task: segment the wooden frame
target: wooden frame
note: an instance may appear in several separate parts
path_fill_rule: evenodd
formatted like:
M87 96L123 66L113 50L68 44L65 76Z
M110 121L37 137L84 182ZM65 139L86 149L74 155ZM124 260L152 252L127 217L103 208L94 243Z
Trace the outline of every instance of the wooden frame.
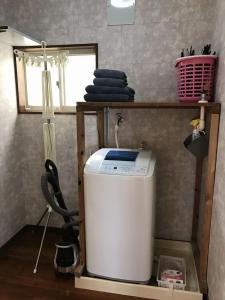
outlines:
M220 111L220 103L208 103L202 105L206 108L206 112L210 117L209 146L209 151L207 161L207 169L205 191L205 201L203 205L202 237L198 247L197 235L199 224L198 220L201 191L202 171L202 161L196 159L196 177L194 190L195 190L193 213L192 232L192 241L194 248L195 263L196 265L201 293L207 293L207 274L208 258L210 234L211 221L213 198L216 164L219 125ZM197 103L184 103L174 102L170 103L132 102L91 102L77 102L77 146L79 178L78 177L79 191L80 223L80 262L76 269L76 276L80 278L85 268L85 227L84 204L83 168L85 163L85 138L84 113L89 112L97 112L98 139L99 143L99 148L104 147L104 108L117 109L195 109L200 110L201 104Z

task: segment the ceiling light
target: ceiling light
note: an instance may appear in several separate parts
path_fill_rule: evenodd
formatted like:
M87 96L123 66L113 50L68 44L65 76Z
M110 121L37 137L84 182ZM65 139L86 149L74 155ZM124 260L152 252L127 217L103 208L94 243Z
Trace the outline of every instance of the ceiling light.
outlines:
M134 5L135 4L135 0L111 0L111 5L118 8L126 8Z

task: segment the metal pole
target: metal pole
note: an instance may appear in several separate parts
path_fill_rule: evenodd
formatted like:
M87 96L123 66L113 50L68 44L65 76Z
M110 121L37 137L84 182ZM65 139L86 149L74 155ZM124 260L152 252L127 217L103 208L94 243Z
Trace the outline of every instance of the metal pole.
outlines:
M104 133L105 137L104 138L105 142L105 146L108 147L109 143L109 107L105 107L104 110L105 117L104 118L104 124L105 122L104 127L105 128Z
M51 206L47 205L48 210L48 214L46 222L44 229L44 232L43 233L41 242L38 254L36 262L35 267L33 271L34 275L35 274L37 273L37 269L38 265L41 252L45 236L47 227L49 222L49 220L52 210Z

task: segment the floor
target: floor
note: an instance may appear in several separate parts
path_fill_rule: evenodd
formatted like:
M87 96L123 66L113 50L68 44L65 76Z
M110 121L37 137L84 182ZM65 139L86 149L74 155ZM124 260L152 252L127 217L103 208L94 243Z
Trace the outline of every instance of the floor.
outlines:
M34 266L37 253L41 238L43 228L37 228L30 226L26 226L11 240L6 245L0 249L0 300L24 300L28 299L41 300L49 300L72 299L81 300L88 299L95 300L107 299L111 300L128 299L138 299L138 298L115 295L96 292L92 292L85 290L75 290L74 285L74 278L60 278L55 275L53 265L53 261L55 250L55 242L60 240L60 234L59 230L52 228L48 228L37 274L35 276L33 273Z

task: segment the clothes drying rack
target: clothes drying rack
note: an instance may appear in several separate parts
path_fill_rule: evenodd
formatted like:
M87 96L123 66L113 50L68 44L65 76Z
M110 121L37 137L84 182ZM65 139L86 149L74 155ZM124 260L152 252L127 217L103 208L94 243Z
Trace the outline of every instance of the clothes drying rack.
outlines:
M202 294L207 294L208 290L207 281L207 274L210 234L214 187L216 167L216 160L218 139L219 123L221 106L220 103L211 102L203 104L197 103L185 103L173 102L169 103L139 102L78 102L76 108L77 130L77 147L78 169L78 184L79 200L80 222L80 257L79 262L76 268L75 279L75 287L80 288L85 288L105 292L107 291L113 293L118 289L118 294L122 294L127 295L153 299L201 299ZM147 110L152 109L193 110L200 111L201 106L205 106L206 115L210 116L209 129L209 148L207 160L207 165L205 189L205 200L203 204L203 221L199 224L199 216L201 192L202 173L203 159L196 159L196 164L194 194L194 200L192 224L192 240L190 245L194 258L194 262L197 273L198 281L200 289L198 293L187 294L187 291L178 291L174 290L173 295L168 290L168 297L164 295L165 288L154 287L146 292L146 286L137 285L135 295L134 288L130 288L129 284L123 283L118 283L96 279L85 280L85 248L85 219L83 170L85 163L85 114L92 112L96 113L97 117L98 147L100 148L104 147L104 125L105 111L113 109L143 109ZM202 237L199 247L197 243L197 234L199 225L201 227Z

